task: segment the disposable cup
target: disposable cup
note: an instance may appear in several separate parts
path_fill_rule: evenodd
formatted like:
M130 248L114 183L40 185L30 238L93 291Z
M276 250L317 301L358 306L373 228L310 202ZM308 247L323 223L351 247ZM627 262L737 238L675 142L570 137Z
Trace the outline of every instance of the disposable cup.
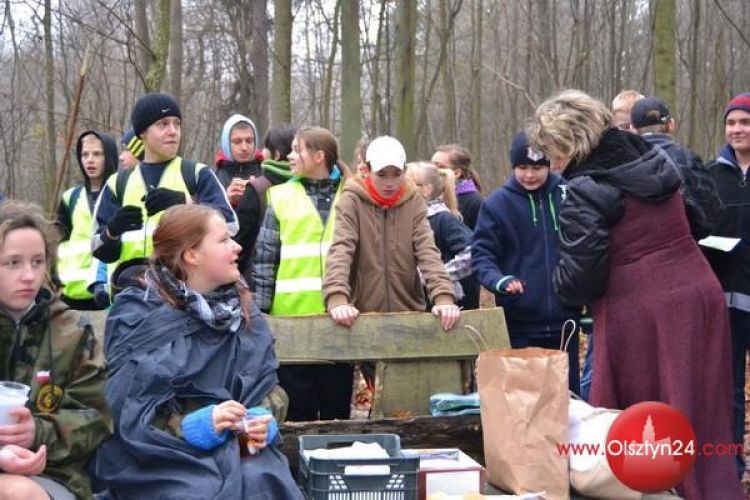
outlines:
M0 425L5 425L18 423L18 417L10 415L10 409L20 407L25 405L28 399L28 395L30 391L30 387L23 384L11 381L0 381Z

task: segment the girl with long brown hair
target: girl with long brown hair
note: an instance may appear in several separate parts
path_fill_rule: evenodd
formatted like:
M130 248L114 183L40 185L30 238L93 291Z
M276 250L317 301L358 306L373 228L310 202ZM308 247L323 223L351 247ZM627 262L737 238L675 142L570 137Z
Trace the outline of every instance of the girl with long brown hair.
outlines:
M115 421L115 435L98 455L97 475L116 497L164 497L241 498L265 492L267 498L301 498L279 448L276 418L283 421L283 393L277 386L277 362L268 325L250 299L250 294L236 266L240 248L232 239L223 216L209 206L179 205L166 211L153 235L154 247L144 289L132 287L118 295L107 320L105 350L111 368L105 393ZM241 458L242 447L248 441L257 452L251 460Z

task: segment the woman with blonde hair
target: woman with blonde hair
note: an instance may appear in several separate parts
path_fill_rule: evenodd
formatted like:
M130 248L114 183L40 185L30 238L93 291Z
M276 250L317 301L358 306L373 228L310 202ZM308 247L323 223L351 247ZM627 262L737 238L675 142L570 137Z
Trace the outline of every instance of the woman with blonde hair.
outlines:
M597 406L622 409L643 401L662 401L682 411L696 430L697 450L703 443L730 443L732 438L732 388L728 315L721 287L691 236L681 194L679 175L667 157L640 137L614 128L612 114L601 102L580 91L566 90L540 105L528 127L529 143L544 152L568 181L567 196L560 213L560 260L553 277L556 291L563 302L576 306L591 304L596 334L590 402ZM709 498L743 498L732 456L697 456L695 467L678 486L679 493L688 499Z
M253 302L237 267L240 246L233 241L223 216L210 206L190 204L172 207L164 213L153 235L154 249L146 276L146 288L129 287L118 295L107 319L105 345L110 370L105 394L114 416L115 434L97 454L96 474L113 498L301 498L280 448L276 420L283 420L285 395L279 390L276 372L278 366L268 325Z

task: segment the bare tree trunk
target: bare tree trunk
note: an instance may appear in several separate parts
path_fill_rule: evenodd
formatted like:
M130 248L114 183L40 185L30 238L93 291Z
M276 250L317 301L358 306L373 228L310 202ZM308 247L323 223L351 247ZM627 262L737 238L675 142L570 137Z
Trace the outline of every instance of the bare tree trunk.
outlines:
M534 27L539 26L535 30L539 38L539 50L537 55L541 63L540 68L544 68L544 70L536 71L540 84L540 91L542 96L548 96L551 94L554 82L553 77L553 63L552 42L551 38L554 31L551 24L551 9L550 0L537 0L537 13L539 14L538 23L534 23Z
M726 52L724 48L725 40L725 31L719 29L714 49L714 65L715 71L712 72L714 76L713 83L713 96L711 109L706 114L706 116L720 118L722 109L726 102L729 94L729 85L726 62ZM723 142L725 137L724 130L724 121L714 120L709 119L708 122L714 124L714 128L713 132L709 138L710 143L709 148L712 151L716 151Z
M426 118L430 99L428 97L428 68L433 59L432 48L432 30L433 26L432 5L431 0L425 0L424 10L426 14L425 25L421 33L424 40L423 56L420 71L422 76L418 101L419 112L417 122L417 131L418 151L425 156L429 156L429 152L437 141L433 138L433 131L432 122ZM428 131L425 133L421 132L424 128Z
M370 120L371 136L376 136L383 130L380 126L382 111L382 100L380 86L380 61L384 36L384 32L388 29L385 25L386 5L386 0L380 0L380 7L378 19L378 28L376 41L374 58L372 64L372 68L371 83L372 87L371 97Z
M269 42L268 38L269 28L267 9L267 0L254 0L252 12L252 32L253 36L251 41L250 56L254 77L254 96L252 108L256 125L261 131L267 131L269 127L269 79L268 50Z
M689 99L688 138L688 146L692 148L696 148L697 132L697 104L698 86L700 75L700 69L698 59L698 51L700 43L699 39L700 27L700 0L693 0L691 12L692 38L690 48L690 56Z
M170 94L180 103L182 88L183 48L182 4L181 0L170 0L170 21L171 25L169 39L169 80L170 84L169 89Z
M444 121L443 136L449 142L458 142L456 128L456 110L454 76L452 73L452 63L448 59L448 47L451 41L453 29L453 24L449 18L447 0L440 0L439 8L440 12L440 39L441 51L444 51L441 69L444 92Z
M413 158L416 152L416 138L414 120L415 55L416 13L416 2L403 1L398 3L399 10L397 52L398 63L396 77L397 86L395 103L396 125L396 134L406 150L407 158Z
M619 21L619 39L616 52L616 56L614 64L614 74L615 90L617 93L622 86L623 66L623 54L625 47L625 35L627 31L627 22L629 17L628 12L628 0L622 0L620 4Z
M446 11L447 17L440 22L446 24L439 29L440 48L438 59L435 65L434 72L427 85L423 94L420 112L416 127L415 143L422 137L423 132L429 121L428 116L428 105L432 99L433 91L439 76L443 74L445 85L446 99L453 102L453 110L452 117L456 116L455 107L455 92L452 78L449 72L447 78L443 70L448 56L448 46L449 38L446 34L454 29L455 23L455 19L461 9L462 1L459 0L455 5L451 7L450 11ZM456 141L455 124L455 118L452 120L449 115L444 121L452 121L454 125L446 125L449 130L454 130L452 135L447 131L443 131L444 136L448 137L448 141ZM446 1L441 0L441 11ZM425 54L425 57L430 57L430 54ZM426 73L422 78L427 78ZM450 115L450 110L446 112Z
M273 84L271 94L271 117L272 125L291 122L291 49L292 17L291 0L274 0L274 6L276 29L274 39L273 70Z
M475 166L481 166L482 122L481 114L482 100L481 69L482 40L483 32L482 26L484 17L482 0L476 0L471 7L472 23L471 68L472 72L471 91L470 128L471 133L470 148Z
M333 73L337 51L339 44L339 24L342 0L337 0L335 8L331 31L332 31L332 39L330 51L327 63L323 89L323 96L321 106L321 126L330 130L334 128L331 119L332 94L333 88Z
M44 0L44 16L43 20L44 30L45 61L46 127L46 136L47 156L48 168L44 170L50 172L54 175L57 167L56 148L55 113L54 88L54 53L52 43L51 20L52 22L51 0ZM56 199L51 202L56 203Z
M152 52L154 56L153 63L149 69L145 79L145 91L150 92L159 90L163 87L166 74L167 60L169 51L170 31L170 21L169 17L171 0L156 0L155 5L155 25L154 36L152 46Z
M675 75L676 71L675 64L675 23L676 11L675 0L656 0L654 13L653 50L654 85L655 93L661 98L673 109L676 103L675 98Z
M615 63L617 50L617 38L616 34L617 30L617 3L615 1L608 3L608 14L607 21L609 30L608 43L608 56L607 56L609 67L609 94L606 99L609 100L620 91L617 81Z
M359 0L344 0L342 6L341 16L342 34L342 107L341 140L341 157L346 161L351 163L354 159L353 153L355 145L361 136L361 110L362 106L360 82L361 76L359 14Z
M134 22L137 51L136 49L138 63L136 69L145 90L146 88L146 76L150 71L151 66L153 59L153 55L151 51L151 45L148 25L147 8L147 0L134 0Z
M13 121L16 114L16 103L17 73L20 68L20 60L18 46L15 33L15 23L12 16L11 5L10 0L5 0L5 18L9 29L13 52L13 60L10 78L9 112L11 124L8 131L5 126L1 116L0 117L0 137L2 137L5 162L7 168L6 189L5 194L12 198L16 196L16 161L18 156L16 150L16 137L18 132L15 126L13 126Z

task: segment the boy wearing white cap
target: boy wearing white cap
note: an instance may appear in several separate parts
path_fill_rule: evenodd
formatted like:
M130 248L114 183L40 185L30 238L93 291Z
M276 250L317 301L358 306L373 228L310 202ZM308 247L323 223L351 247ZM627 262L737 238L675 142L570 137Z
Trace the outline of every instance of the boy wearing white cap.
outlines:
M366 158L368 173L366 178L354 177L347 182L336 209L336 222L333 241L328 253L323 289L323 295L328 312L336 323L350 327L361 312L425 311L425 300L419 272L426 282L426 291L434 306L431 312L440 318L441 324L445 330L451 329L459 318L459 310L454 301L453 287L440 258L427 217L426 203L415 187L404 175L406 156L403 146L393 137L384 136L374 139L367 149Z

